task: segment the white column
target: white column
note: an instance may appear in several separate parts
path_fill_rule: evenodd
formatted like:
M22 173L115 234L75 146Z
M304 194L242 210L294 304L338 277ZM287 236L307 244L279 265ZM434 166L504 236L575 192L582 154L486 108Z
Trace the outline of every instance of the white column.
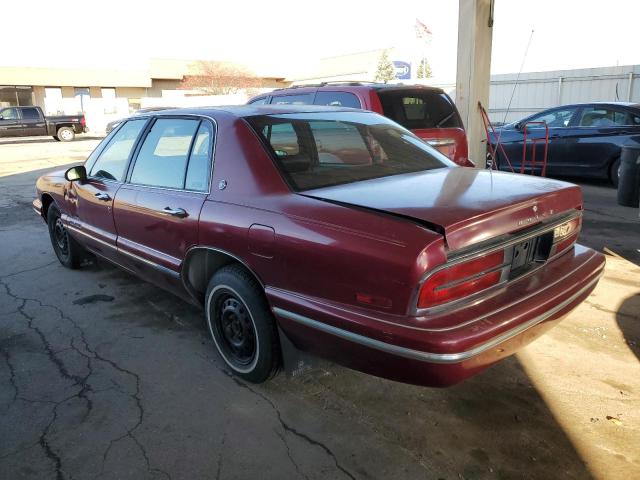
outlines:
M488 110L489 104L490 71L492 40L492 0L459 0L458 48L456 86L456 104L466 129L469 146L469 158L475 162L477 167L484 168L486 151L486 137L482 120L478 107L478 101Z

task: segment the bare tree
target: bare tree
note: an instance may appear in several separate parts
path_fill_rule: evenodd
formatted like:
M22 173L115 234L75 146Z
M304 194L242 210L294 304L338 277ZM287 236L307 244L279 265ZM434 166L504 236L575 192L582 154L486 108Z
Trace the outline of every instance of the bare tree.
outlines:
M248 89L255 89L260 87L261 83L260 79L252 72L245 68L235 64L227 62L213 61L200 61L195 64L193 69L194 73L189 75L185 75L181 85L182 89L198 90L210 95L219 95L235 93L241 90Z

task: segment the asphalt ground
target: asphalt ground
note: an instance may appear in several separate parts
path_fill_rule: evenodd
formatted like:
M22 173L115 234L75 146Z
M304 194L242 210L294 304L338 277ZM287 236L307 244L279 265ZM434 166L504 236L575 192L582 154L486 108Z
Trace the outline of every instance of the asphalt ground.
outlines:
M229 375L206 332L201 312L171 295L100 261L71 272L61 266L53 254L45 225L30 209L36 177L58 166L81 162L99 140L82 137L66 145L49 139L13 139L0 142L0 479L215 479L537 479L640 479L640 227L637 209L616 206L614 190L604 183L583 183L586 209L581 243L609 252L606 273L594 293L556 328L517 354L458 386L444 390L416 387L380 379L330 364L297 378L281 375L261 386L246 384Z

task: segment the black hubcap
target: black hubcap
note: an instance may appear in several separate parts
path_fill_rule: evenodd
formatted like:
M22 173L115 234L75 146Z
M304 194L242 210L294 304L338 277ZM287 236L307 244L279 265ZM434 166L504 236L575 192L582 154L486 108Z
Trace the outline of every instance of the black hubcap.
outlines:
M60 217L58 217L53 227L53 235L56 247L61 254L65 256L68 254L68 235Z
M219 295L215 303L214 310L213 326L217 331L217 336L221 341L220 347L224 350L225 356L239 366L244 366L250 364L254 359L256 352L256 337L252 321L249 313L242 301L230 292L225 292Z

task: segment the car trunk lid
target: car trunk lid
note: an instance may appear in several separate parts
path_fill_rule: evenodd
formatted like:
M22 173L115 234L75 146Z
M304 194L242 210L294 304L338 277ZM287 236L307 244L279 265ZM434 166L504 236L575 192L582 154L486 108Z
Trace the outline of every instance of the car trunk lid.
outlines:
M505 234L516 232L561 214L582 208L582 194L578 186L564 182L531 176L454 167L393 176L305 191L304 195L321 200L374 210L414 220L433 230L443 234L450 250L460 250Z

